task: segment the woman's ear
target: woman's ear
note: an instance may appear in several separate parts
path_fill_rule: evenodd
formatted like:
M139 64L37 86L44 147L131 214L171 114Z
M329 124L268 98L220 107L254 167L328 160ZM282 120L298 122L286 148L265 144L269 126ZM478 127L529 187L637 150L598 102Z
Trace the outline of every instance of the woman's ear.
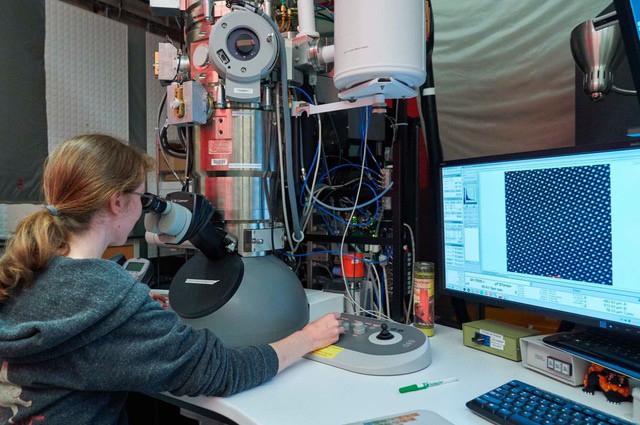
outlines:
M115 193L110 197L108 205L110 213L114 215L119 215L124 209L125 203L124 194L120 193Z

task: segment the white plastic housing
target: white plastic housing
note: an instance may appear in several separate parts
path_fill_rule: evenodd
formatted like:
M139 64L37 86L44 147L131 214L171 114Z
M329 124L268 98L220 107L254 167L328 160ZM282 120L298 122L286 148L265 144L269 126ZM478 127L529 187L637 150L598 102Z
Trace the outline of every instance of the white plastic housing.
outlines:
M298 11L299 29L298 36L305 35L318 38L319 34L316 30L315 21L315 7L314 0L298 0L297 4L298 6Z
M159 241L171 244L176 244L181 242L188 230L191 222L192 216L191 212L185 207L173 202L167 202L167 207L162 214L147 213L144 218L145 229L149 232L158 235Z
M348 89L358 84L378 78L393 78L412 88L422 85L426 78L426 37L425 4L424 0L405 0L393 2L388 0L335 0L335 11L334 41L335 47L334 74L334 84L338 90Z

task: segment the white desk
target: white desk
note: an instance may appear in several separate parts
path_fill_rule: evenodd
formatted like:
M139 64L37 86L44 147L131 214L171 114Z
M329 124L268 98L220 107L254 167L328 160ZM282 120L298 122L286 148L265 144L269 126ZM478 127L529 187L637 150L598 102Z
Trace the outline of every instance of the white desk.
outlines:
M462 344L462 331L437 325L435 336L430 339L433 360L431 365L421 371L408 375L380 377L356 374L309 360L303 359L263 385L228 398L206 397L174 397L164 394L157 397L202 414L203 410L216 412L242 425L285 425L289 424L322 425L341 424L418 409L433 410L456 425L488 424L465 407L465 402L512 379L517 379L628 420L632 417L632 403L613 405L607 402L601 392L593 396L583 393L580 387L572 387L525 368L519 363L508 360L467 347ZM406 385L456 376L460 381L415 392L400 394L397 389Z

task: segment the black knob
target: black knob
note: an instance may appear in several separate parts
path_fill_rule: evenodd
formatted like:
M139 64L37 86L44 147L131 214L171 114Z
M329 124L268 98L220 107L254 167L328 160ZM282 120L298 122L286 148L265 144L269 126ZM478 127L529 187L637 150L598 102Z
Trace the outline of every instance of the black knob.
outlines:
M380 325L382 330L379 333L376 338L382 340L386 340L393 339L394 335L390 333L388 329L388 324L384 323Z

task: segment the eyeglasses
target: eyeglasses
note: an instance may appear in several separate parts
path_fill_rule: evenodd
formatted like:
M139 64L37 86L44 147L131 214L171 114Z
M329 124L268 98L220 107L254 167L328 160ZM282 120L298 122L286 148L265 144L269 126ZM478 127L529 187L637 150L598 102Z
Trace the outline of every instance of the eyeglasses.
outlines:
M140 196L142 205L142 209L144 213L152 212L160 214L166 210L167 206L167 202L158 195L153 194L148 192L142 193L134 191L126 192L136 195Z
M148 192L142 193L134 191L129 191L125 193L128 193L140 196L143 207L147 204L151 202L155 195Z

